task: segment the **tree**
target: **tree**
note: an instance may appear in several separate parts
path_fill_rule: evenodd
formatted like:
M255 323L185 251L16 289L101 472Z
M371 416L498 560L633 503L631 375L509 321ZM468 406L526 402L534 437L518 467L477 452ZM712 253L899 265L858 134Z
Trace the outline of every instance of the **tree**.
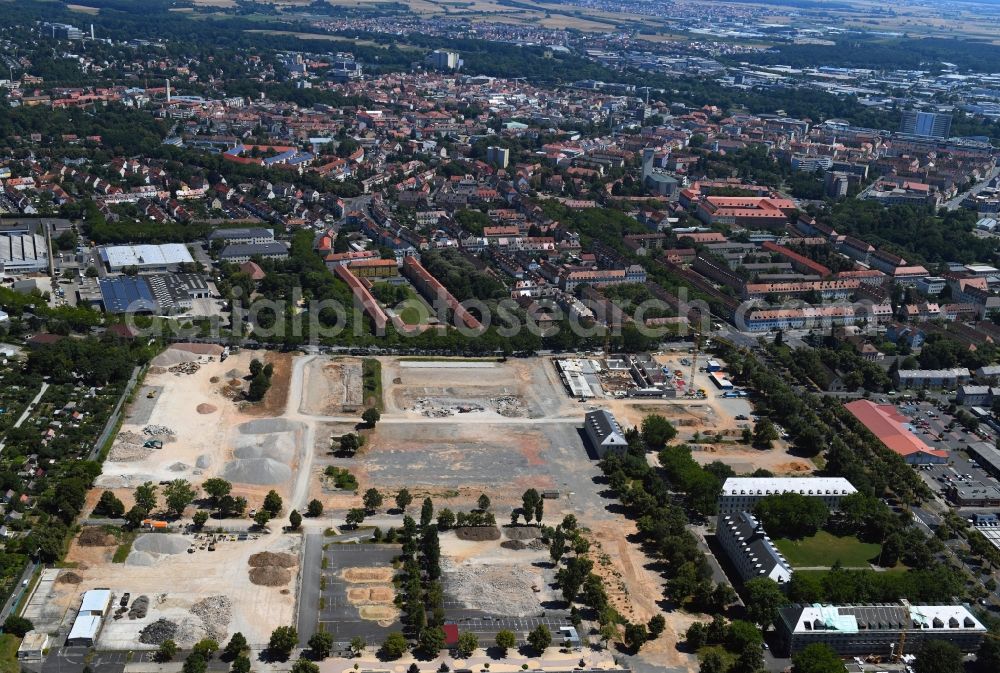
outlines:
M278 657L286 660L298 643L298 633L294 626L279 626L273 630L269 640L268 647L269 652Z
M247 399L254 402L262 400L266 394L271 384L270 380L262 373L252 378L247 391Z
M136 488L134 499L137 506L149 513L155 510L157 503L157 486L151 482L148 481Z
M224 649L223 656L227 658L235 658L244 652L248 647L247 641L244 635L240 632L234 632Z
M366 648L367 644L364 638L360 636L354 636L350 642L350 647L352 652L355 656L359 656Z
M656 639L662 634L665 628L665 617L661 614L656 614L647 622L647 629L649 633L649 639Z
M307 515L313 518L321 516L323 512L324 508L322 502L317 499L311 499L307 506Z
M308 647L317 658L324 659L330 656L332 650L334 639L331 633L323 631L318 631L311 636L307 643Z
M299 511L293 509L289 516L289 523L292 530L298 530L301 526L302 520L302 516L297 512Z
M739 652L751 646L760 646L762 642L762 635L755 625L743 620L735 620L729 624L726 633L726 646L730 651Z
M182 673L206 673L207 669L207 661L204 656L195 652L192 652L185 661L182 668Z
M448 508L444 508L439 513L437 519L438 528L443 531L451 528L455 523L456 518L454 513Z
M685 631L685 640L688 646L693 650L697 650L704 646L708 641L706 624L699 622L695 622Z
M291 669L291 673L319 673L320 670L318 665L312 661L304 658L299 658L293 665Z
M830 512L820 498L809 497L798 493L784 493L765 497L756 503L753 512L770 536L798 538L814 535L820 527L826 524Z
M364 521L365 515L365 510L361 508L351 508L346 515L345 520L347 526L356 527Z
M281 511L283 504L281 496L273 489L266 494L263 504L263 509L267 511L272 517L276 517Z
M625 625L624 641L629 650L635 652L639 650L643 644L647 641L649 637L646 626L643 624L630 623Z
M701 659L699 673L726 673L727 665L722 655L717 649L709 649Z
M1000 669L1000 640L994 637L987 637L983 642L976 655L976 663L975 670L979 673L994 673Z
M401 511L405 512L406 508L411 504L413 499L411 494L407 489L403 488L396 495L394 499L396 505Z
M255 377L261 374L263 370L263 363L259 359L253 358L249 365L249 372L251 377Z
M167 662L171 661L178 651L178 645L171 639L167 639L162 642L159 647L156 654L156 659L161 662Z
M541 498L536 489L530 488L523 493L522 498L522 512L526 522L529 523L541 501Z
M185 508L194 500L196 493L188 481L181 479L177 479L170 482L164 489L165 502L169 511L177 516L181 516Z
M440 627L433 626L422 629L419 634L418 639L420 648L427 656L436 656L445 645L445 635L443 631Z
M824 643L815 643L807 646L792 656L793 673L844 673L844 664L840 657L835 653L831 647Z
M270 521L271 517L268 511L262 508L257 511L253 518L256 525L261 528L265 527L269 521Z
M20 638L33 629L33 624L29 619L15 615L9 615L3 623L3 632L15 635Z
M474 633L467 631L459 635L457 646L456 648L458 657L464 659L470 657L478 647L478 638Z
M216 640L209 638L204 638L196 643L192 648L193 652L202 655L206 660L210 660L215 652L219 650L220 645Z
M763 418L756 422L754 429L753 445L759 448L770 448L772 441L778 439L779 435L773 422L766 418Z
M380 413L376 407L368 407L362 414L362 419L368 427L375 427L376 423L380 420Z
M204 510L198 510L193 516L193 520L194 526L200 530L204 527L208 520L209 516L208 512Z
M388 635L382 645L382 653L389 659L396 660L405 654L409 647L407 640L402 633L394 632Z
M94 514L102 515L111 518L123 518L125 511L125 507L121 500L114 495L111 491L104 490L94 510Z
M645 417L642 422L641 436L648 449L655 451L663 449L667 442L671 441L676 436L677 432L673 425L663 416L653 414Z
M352 433L346 433L340 437L340 452L346 455L354 455L358 449L360 445L358 438L358 436Z
M424 499L421 509L420 522L421 527L425 527L431 524L434 510L432 501L429 497Z
M367 514L374 514L383 504L383 496L375 488L370 488L363 494L363 503Z
M477 506L480 511L484 512L490 509L491 501L489 497L485 494L481 494L477 501Z
M769 578L763 577L758 577L745 582L745 589L746 593L745 600L748 616L756 623L765 629L775 621L778 609L787 603L787 599L777 582Z
M128 526L133 529L137 529L148 516L148 511L138 505L134 505L125 515L125 519Z
M528 634L527 640L530 646L540 655L551 645L552 639L551 632L545 624L541 624Z
M601 626L599 630L599 635L606 649L608 648L611 642L617 640L619 636L619 633L617 625L613 623L606 623Z
M933 639L925 640L917 652L914 667L915 673L963 673L963 655L958 647L947 641Z
M231 673L250 673L251 669L251 660L245 655L241 654L233 659L231 666Z
M506 656L508 650L516 646L516 637L514 633L507 629L502 629L497 633L495 641L497 646L501 651L503 656Z
M213 506L217 506L222 498L230 494L232 487L231 483L218 477L205 480L202 485L202 489L210 496Z

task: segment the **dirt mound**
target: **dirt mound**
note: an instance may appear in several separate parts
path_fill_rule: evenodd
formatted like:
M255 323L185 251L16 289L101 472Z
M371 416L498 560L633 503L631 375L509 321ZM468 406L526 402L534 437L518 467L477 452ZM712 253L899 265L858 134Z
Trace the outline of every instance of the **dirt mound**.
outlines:
M542 532L541 528L537 527L526 526L522 527L518 526L504 527L504 533L507 538L511 540L530 540L539 538L542 536Z
M248 560L249 565L253 567L258 567L273 566L285 568L290 568L295 566L299 563L297 557L292 554L284 553L269 552L265 551L250 556Z
M384 583L391 581L394 571L391 567L362 567L358 568L347 568L343 571L342 575L345 581L353 583L365 583L369 582Z
M76 573L71 571L67 571L60 574L56 579L56 583L65 584L80 584L82 581L82 577Z
M461 540L476 541L497 540L501 538L500 530L495 527L461 527L455 529L456 537Z
M100 528L94 527L88 527L83 530L79 537L78 541L81 546L104 547L117 546L118 542L115 536Z
M500 544L501 547L506 549L513 550L523 550L527 549L528 545L523 542L519 540L506 540Z
M213 405L204 403L197 405L196 409L197 413L204 415L215 413L218 409Z
M286 585L291 581L292 575L288 569L276 566L252 567L249 573L249 578L252 583L257 585L274 587Z

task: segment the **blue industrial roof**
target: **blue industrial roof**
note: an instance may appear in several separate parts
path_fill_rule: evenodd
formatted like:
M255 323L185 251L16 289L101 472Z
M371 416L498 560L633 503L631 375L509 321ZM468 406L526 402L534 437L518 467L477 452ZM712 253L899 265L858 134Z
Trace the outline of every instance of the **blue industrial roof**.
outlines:
M156 312L157 304L150 287L144 277L121 277L101 279L99 283L105 310L110 313L119 313Z

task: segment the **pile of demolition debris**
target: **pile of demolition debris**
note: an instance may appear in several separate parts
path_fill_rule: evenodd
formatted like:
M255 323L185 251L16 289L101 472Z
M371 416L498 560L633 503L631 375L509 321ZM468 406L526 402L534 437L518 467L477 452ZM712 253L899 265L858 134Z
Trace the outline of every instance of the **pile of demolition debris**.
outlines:
M182 362L167 369L168 372L173 373L177 376L184 375L190 375L195 373L200 369L201 365L197 362Z
M228 627L232 617L232 602L226 595L214 595L206 598L192 605L190 612L201 620L208 636L217 641L223 641L228 633Z
M145 627L140 631L138 639L142 644L157 645L161 645L165 640L174 640L178 629L177 624L164 618L160 618Z
M142 430L143 434L152 437L162 437L173 438L175 435L174 431L169 427L160 425L147 425Z
M524 409L520 398L516 396L507 395L499 397L491 398L490 402L499 414L506 417L521 417L524 413Z

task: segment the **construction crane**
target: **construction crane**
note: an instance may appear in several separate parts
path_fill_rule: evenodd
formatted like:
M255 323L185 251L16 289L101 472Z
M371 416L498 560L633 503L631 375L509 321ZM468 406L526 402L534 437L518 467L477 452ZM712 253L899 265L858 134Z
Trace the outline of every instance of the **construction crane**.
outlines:
M700 344L701 336L700 332L695 331L694 334L690 374L689 379L688 393L690 396L694 396L696 391L695 384L695 376L697 369L697 362L700 349Z

